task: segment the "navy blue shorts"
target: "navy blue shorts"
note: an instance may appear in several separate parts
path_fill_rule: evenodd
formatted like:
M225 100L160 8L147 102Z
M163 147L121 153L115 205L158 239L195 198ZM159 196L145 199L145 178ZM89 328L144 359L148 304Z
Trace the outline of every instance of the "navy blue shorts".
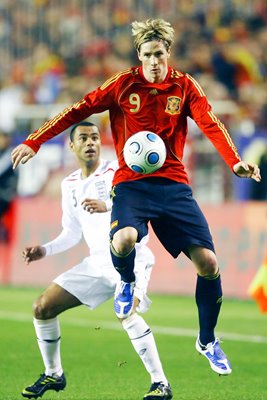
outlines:
M139 180L120 183L113 188L113 204L112 208L110 237L112 238L115 232L125 227L130 226L135 228L138 232L138 242L148 233L148 223L150 223L157 237L168 252L175 258L183 251L189 258L188 248L193 245L207 248L215 252L212 237L206 220L196 201L192 198L192 190L188 185L162 178L144 178Z

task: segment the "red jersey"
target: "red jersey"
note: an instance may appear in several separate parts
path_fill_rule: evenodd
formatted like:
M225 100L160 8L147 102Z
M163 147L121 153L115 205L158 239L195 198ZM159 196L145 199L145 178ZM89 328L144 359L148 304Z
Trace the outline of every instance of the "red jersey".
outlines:
M114 75L101 86L88 94L80 101L71 106L49 121L27 138L24 143L37 152L42 144L71 126L85 119L93 114L109 110L112 136L119 164L119 168L116 172L114 179L114 184L124 181L135 180L150 176L157 177L164 177L182 183L188 183L188 178L182 162L183 153L187 132L187 117L191 117L213 144L221 156L231 169L240 159L236 148L227 130L220 120L214 115L205 95L202 89L193 77L169 67L165 80L161 83L151 83L146 80L141 66L130 68ZM127 167L123 157L123 147L128 137L137 132L144 130L152 131L160 136L165 143L167 151L166 161L163 166L152 174L142 175L134 172Z

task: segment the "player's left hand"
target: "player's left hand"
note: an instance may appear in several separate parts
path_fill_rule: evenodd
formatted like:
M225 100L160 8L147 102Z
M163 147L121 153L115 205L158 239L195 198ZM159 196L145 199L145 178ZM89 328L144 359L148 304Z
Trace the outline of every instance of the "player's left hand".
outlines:
M84 199L81 204L84 209L85 210L89 212L91 213L89 214L98 213L102 213L107 211L106 203L103 201L95 199Z
M260 182L261 180L260 170L258 166L259 165L247 163L243 161L241 161L234 165L233 170L237 176L238 176L242 178L251 178L255 180L256 182Z

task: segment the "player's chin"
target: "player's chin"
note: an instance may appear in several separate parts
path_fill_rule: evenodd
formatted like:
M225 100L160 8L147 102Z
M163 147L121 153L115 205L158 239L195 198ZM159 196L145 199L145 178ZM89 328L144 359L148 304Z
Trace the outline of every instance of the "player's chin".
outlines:
M85 160L88 161L92 161L96 159L96 153L86 153L84 156Z

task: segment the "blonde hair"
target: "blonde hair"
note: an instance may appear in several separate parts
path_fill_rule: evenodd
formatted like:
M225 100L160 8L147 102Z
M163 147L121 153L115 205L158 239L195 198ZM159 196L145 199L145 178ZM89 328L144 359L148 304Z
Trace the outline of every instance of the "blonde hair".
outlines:
M163 41L168 51L171 46L173 42L174 38L174 30L170 23L162 19L148 19L145 21L140 21L142 22L135 21L131 24L132 28L132 34L134 38L134 46L138 52L142 44L146 42L154 40Z

